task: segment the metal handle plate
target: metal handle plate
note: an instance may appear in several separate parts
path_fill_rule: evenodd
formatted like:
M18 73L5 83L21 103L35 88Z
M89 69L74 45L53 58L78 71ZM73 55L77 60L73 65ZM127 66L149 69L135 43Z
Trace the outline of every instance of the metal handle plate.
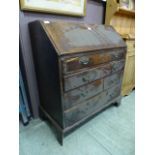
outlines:
M84 56L80 58L79 61L80 64L87 65L89 62L89 57Z

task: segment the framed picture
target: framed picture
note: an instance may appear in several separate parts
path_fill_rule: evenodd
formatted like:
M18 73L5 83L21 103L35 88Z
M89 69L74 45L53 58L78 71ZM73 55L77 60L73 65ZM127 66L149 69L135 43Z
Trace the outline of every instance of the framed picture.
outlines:
M85 16L86 12L86 0L20 0L21 11L22 10L26 10L31 11L42 12L51 13L60 14L76 16Z

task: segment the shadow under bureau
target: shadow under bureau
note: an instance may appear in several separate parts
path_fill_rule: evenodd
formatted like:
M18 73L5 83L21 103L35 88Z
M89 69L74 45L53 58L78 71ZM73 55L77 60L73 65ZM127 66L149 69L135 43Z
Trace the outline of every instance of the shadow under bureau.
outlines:
M29 24L30 35L32 44L34 61L38 85L40 101L40 111L41 117L46 116L52 124L56 127L58 134L58 139L61 144L63 144L63 137L93 117L111 104L119 105L121 100L121 86L125 60L126 50L126 45L117 32L110 26L91 24L60 22L39 21L35 21Z

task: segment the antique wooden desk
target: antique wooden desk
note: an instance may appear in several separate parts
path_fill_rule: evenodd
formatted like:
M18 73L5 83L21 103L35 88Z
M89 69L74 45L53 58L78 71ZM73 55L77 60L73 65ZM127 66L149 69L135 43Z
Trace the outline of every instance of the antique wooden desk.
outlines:
M108 26L61 22L35 21L29 24L30 33L32 44L34 60L38 84L40 99L40 107L41 115L47 117L56 128L58 132L58 138L60 143L63 144L63 137L94 116L110 105L113 104L119 105L121 100L121 85L125 59L126 49L125 43L112 27Z

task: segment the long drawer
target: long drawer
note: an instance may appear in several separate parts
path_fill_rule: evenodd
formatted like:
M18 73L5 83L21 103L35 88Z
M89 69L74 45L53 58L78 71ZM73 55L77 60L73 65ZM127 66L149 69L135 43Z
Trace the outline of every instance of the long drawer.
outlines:
M104 52L100 53L92 54L81 56L76 56L69 58L63 59L62 62L63 69L63 73L66 74L74 72L78 71L76 70L85 69L91 67L93 67L97 65L103 64L108 62L120 59L124 59L125 58L125 54L124 49L117 49L113 50L110 50L113 52Z
M80 104L77 104L79 105L72 107L74 108L69 109L64 112L64 126L67 127L72 125L83 118L89 115L92 115L90 114L98 109L100 109L104 107L108 101L109 101L120 95L120 85L116 85L116 86L109 89L110 90L105 91L98 95Z
M123 60L115 61L109 63L109 64L95 68L87 70L88 71L78 73L73 75L74 76L70 76L64 77L64 91L67 91L78 87L88 83L94 81L98 79L104 78L106 76L110 75L110 74L118 71L122 69L123 69L124 65L124 58Z
M78 103L79 103L85 100L102 92L103 90L103 85L104 87L103 80L104 79L99 79L101 80L97 80L87 85L79 87L79 88L73 90L66 93L64 93L64 107L65 111L66 109L70 108Z
M111 64L107 64L107 65L100 67L91 69L84 72L81 72L77 74L75 74L72 76L71 76L64 78L64 90L67 91L71 89L76 88L83 85L96 80L104 77L110 74L111 72Z

